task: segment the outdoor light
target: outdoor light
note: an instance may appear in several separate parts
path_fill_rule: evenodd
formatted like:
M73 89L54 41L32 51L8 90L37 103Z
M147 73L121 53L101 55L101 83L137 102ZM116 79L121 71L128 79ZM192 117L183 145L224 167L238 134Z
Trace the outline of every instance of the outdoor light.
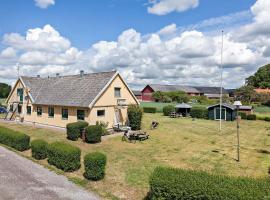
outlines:
M242 107L242 105L241 101L235 101L233 105L236 106L236 107L238 110L241 105Z
M237 160L239 163L240 159L240 148L239 133L239 123L238 110L242 105L241 101L235 101L233 105L236 107L236 112L237 128Z

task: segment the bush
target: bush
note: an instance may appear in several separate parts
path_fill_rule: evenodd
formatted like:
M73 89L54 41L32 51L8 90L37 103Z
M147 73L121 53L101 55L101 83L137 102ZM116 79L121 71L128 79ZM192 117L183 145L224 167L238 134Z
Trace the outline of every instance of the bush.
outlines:
M29 136L24 134L20 132L15 131L11 129L3 127L0 127L0 143L4 144L5 145L9 146L19 151L23 151L29 149L30 147L30 138Z
M109 135L110 134L108 130L107 129L109 122L97 121L96 124L97 125L101 126L102 130L102 136Z
M86 142L91 143L96 143L101 142L102 131L102 127L99 125L92 125L87 127L86 128Z
M139 106L132 104L133 105L129 105L127 110L128 112L129 126L130 126L132 130L139 130L141 129L142 113L143 115L142 110Z
M104 178L105 174L106 157L107 156L103 154L98 152L93 152L95 153L90 153L85 156L84 158L84 162L85 170L84 177L90 180L99 180Z
M143 107L143 111L146 113L156 113L157 112L157 108L155 107Z
M80 136L81 130L89 125L88 124L88 123L84 121L77 121L79 122L70 123L66 125L67 133L67 138L70 140L77 141Z
M247 120L256 120L256 115L254 114L251 114L247 115Z
M270 122L270 117L265 117L264 120Z
M208 110L206 108L196 107L192 107L190 111L190 116L193 118L197 118L208 119Z
M72 145L60 142L55 142L51 144L49 144L48 149L48 163L55 166L60 169L66 172L71 172L76 170L80 168L80 159L81 151L78 147L72 146Z
M32 157L38 160L41 160L47 158L48 144L46 141L42 140L33 140L31 143L31 145Z
M259 179L232 177L217 175L211 175L205 172L184 170L182 169L174 169L170 168L158 167L154 171L150 178L150 190L149 199L178 200L224 200L261 200L269 198L270 192L270 180L265 178L266 179Z
M171 112L175 111L175 107L172 105L166 105L168 106L164 106L163 109L163 115L165 116L169 116Z
M241 118L242 119L247 119L247 114L243 112L238 112L238 114Z

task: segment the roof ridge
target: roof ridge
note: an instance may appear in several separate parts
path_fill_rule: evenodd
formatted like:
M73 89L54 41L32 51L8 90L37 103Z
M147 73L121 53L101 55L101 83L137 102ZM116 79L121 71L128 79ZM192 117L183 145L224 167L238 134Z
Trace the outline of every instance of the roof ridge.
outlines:
M29 76L20 76L20 77L35 78L43 79L54 78L65 77L80 76L80 74L72 74L70 75L65 75L61 76L61 74L59 77L53 76L47 77L43 77ZM112 72L116 73L118 72L114 70L112 71L106 71L100 72L86 73L83 75L88 75L101 74L108 73L112 73Z

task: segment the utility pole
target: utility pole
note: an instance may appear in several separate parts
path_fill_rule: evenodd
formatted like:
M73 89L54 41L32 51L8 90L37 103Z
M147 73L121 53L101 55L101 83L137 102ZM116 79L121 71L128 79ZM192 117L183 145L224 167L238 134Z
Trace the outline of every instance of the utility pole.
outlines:
M222 129L222 98L223 94L222 93L223 91L222 90L223 74L223 29L222 31L222 38L221 49L221 53L220 68L220 124L219 131L223 130Z

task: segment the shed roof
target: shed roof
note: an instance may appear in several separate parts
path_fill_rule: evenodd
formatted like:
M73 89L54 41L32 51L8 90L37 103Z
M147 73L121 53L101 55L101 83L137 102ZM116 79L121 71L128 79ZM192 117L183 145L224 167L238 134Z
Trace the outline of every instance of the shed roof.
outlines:
M225 103L223 103L222 106L230 109L233 110L235 109L235 106L231 104ZM208 109L214 107L220 106L220 104L214 104L216 105L212 105L208 107Z
M174 107L177 108L192 108L192 106L188 104L184 103L180 103L182 104L178 104Z
M25 87L29 89L31 96L34 100L34 104L45 105L57 105L66 106L87 107L91 104L107 84L109 84L113 77L118 74L115 70L110 72L102 72L98 73L84 74L83 76L77 75L64 76L56 77L43 78L37 77L30 77L24 76L20 77Z

